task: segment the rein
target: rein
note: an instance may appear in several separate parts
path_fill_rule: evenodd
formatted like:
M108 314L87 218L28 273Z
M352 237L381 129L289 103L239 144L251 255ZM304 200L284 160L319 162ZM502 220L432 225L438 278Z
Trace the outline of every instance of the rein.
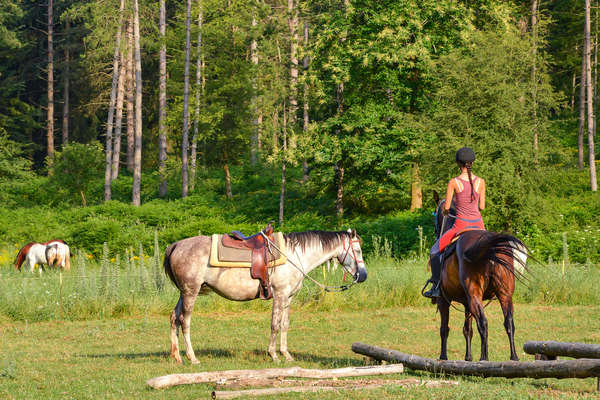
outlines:
M272 246L278 251L285 256L290 263L292 265L306 278L310 280L323 290L327 292L342 292L347 290L357 282L353 281L349 284L346 284L338 286L328 286L321 283L305 273L300 257L298 255L297 250L294 250L295 254L301 265L301 267L297 266L287 254L272 241L261 231L261 234L266 240L269 245L269 251L271 251L270 248ZM353 257L357 264L358 264L357 258L349 240L349 247L352 248L353 253ZM344 253L345 255L343 261L349 253L349 250ZM346 268L342 261L342 265L346 272ZM343 241L344 250L346 250L345 243Z

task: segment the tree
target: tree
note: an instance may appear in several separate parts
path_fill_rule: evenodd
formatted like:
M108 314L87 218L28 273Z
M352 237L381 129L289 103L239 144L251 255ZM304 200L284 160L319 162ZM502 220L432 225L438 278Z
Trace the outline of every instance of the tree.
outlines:
M123 21L123 13L125 2L125 0L121 0L119 11L119 24L117 28L113 61L113 67L112 82L106 134L106 156L104 194L104 200L108 202L111 198L112 159L113 155L112 147L113 143L113 137L112 137L114 121L114 114L116 102L116 98L119 79L119 71L121 47L121 33Z
M166 116L167 101L166 100L166 75L167 71L165 34L166 32L166 13L165 0L160 0L159 4L160 12L159 29L161 41L160 48L160 56L159 67L160 71L159 96L159 171L160 177L159 196L162 197L166 196L167 192L166 169L167 147Z
M138 0L134 0L134 19L133 23L134 39L135 80L135 129L134 152L134 164L132 194L132 202L134 206L139 206L141 202L140 196L141 182L142 141L142 79L141 62L140 41L139 18L139 9Z
M70 21L67 15L65 23L65 33L67 38L65 40L65 61L63 81L63 95L64 99L63 108L62 139L62 144L65 145L69 140L69 129L70 107L70 55L69 39L70 31Z
M594 134L594 126L593 91L591 73L591 49L590 36L591 26L590 7L591 0L585 0L585 18L584 41L585 73L587 113L588 147L589 164L590 174L590 183L591 191L593 192L597 191L597 181L595 163Z
M182 155L182 197L187 197L188 193L188 149L189 141L188 137L189 133L189 74L190 52L191 45L190 40L191 1L192 0L187 0L186 25L186 37L184 77L184 92L183 115Z
M194 191L195 187L196 174L197 154L197 149L199 134L200 104L200 94L203 89L202 58L203 60L202 45L202 26L203 20L202 5L202 1L198 0L199 11L198 12L198 24L197 47L196 72L195 102L194 125L194 131L191 146L191 152L190 187L191 191Z
M47 78L48 82L47 91L47 97L48 101L47 108L47 154L49 166L51 166L54 158L54 61L53 38L53 0L48 0L48 21L47 25L48 33L48 63Z
M55 184L60 188L79 197L83 206L87 206L87 201L88 193L91 189L91 185L95 182L102 176L103 156L103 150L101 145L97 142L86 144L72 142L62 147L62 152L57 152L55 162L52 166L51 182Z

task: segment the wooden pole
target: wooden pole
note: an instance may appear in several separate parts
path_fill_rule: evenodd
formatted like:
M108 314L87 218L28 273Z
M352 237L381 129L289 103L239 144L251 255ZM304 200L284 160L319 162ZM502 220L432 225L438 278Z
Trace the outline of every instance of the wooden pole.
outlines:
M543 354L549 356L563 356L575 358L596 358L600 359L600 345L593 344L547 341L527 341L523 347L525 352L529 354Z
M435 360L398 352L393 350L368 345L361 343L354 343L351 348L354 352L380 360L384 360L392 362L401 362L409 368L416 370L424 370L429 372L488 377L523 378L579 378L600 377L600 360L587 359L525 362L512 361L500 362L478 362Z
M216 382L231 380L262 378L278 378L287 377L310 378L335 378L390 374L396 374L404 372L402 364L391 364L389 365L358 367L351 367L327 370L311 369L306 369L298 367L265 369L261 370L239 370L213 371L197 373L179 374L175 374L149 379L146 384L156 389L159 389L177 385L201 383Z
M333 381L325 382L321 381L321 385L313 385L313 382L302 382L306 385L283 387L256 389L252 389L228 391L222 391L216 390L211 393L212 399L230 399L245 396L255 396L274 395L293 392L311 392L330 391L347 390L370 389L388 386L404 387L421 385L429 388L434 387L439 387L443 385L458 385L458 381L445 381L423 380L412 378L401 380L387 380L383 382L370 382L344 381ZM296 383L302 383L301 380Z

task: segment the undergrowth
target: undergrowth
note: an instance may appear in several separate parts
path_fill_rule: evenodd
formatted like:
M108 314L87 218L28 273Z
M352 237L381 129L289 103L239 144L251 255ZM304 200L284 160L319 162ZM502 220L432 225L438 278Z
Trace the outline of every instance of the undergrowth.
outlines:
M47 270L40 275L37 271L32 274L27 271L18 272L3 258L0 264L0 315L11 320L25 320L30 321L107 319L122 316L157 314L165 315L170 313L177 301L179 293L162 272L162 251L156 241L151 255L145 254L142 246L111 257L106 244L100 260L80 252L73 258L71 271ZM293 307L318 310L356 310L411 306L431 306L431 302L420 295L420 290L429 275L425 258L417 257L399 260L392 256L390 243L376 239L374 250L367 256L366 261L369 276L366 282L354 286L342 293L327 293L307 279L293 301ZM540 265L531 263L527 283L518 283L514 297L516 303L576 305L600 304L600 269L592 264L560 264ZM271 306L271 301L231 302L212 293L199 296L195 306L196 313L202 310L237 312L246 310L267 311ZM351 278L344 275L342 268L326 264L315 269L310 275L317 280L331 286L348 283Z

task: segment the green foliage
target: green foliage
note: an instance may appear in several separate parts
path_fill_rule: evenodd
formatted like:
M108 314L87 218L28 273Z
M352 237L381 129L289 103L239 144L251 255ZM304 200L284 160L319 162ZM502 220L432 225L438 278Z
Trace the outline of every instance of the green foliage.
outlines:
M83 205L86 206L86 196L91 186L100 175L101 177L104 159L102 146L97 142L89 144L71 143L63 147L63 151L55 153L55 160L51 170L51 183L55 185L58 191L66 197L73 196L80 197Z
M448 179L457 174L454 158L455 150L463 146L473 147L477 155L473 171L487 180L488 211L485 216L487 224L494 229L513 229L527 222L524 217L534 204L530 200L530 193L537 193L536 186L542 177L534 154L532 118L533 113L531 73L531 42L520 39L521 35L513 25L509 23L510 18L506 14L504 23L500 23L492 30L470 32L467 45L457 49L440 58L436 74L438 78L434 109L426 117L426 123L432 133L428 137L422 152L423 163L427 179L438 188L445 188ZM536 86L537 100L537 129L549 148L551 141L544 133L547 127L548 110L557 105L557 97L548 84L548 78L544 72L544 64L542 58L538 63L539 81ZM545 153L541 150L538 162L546 166Z

